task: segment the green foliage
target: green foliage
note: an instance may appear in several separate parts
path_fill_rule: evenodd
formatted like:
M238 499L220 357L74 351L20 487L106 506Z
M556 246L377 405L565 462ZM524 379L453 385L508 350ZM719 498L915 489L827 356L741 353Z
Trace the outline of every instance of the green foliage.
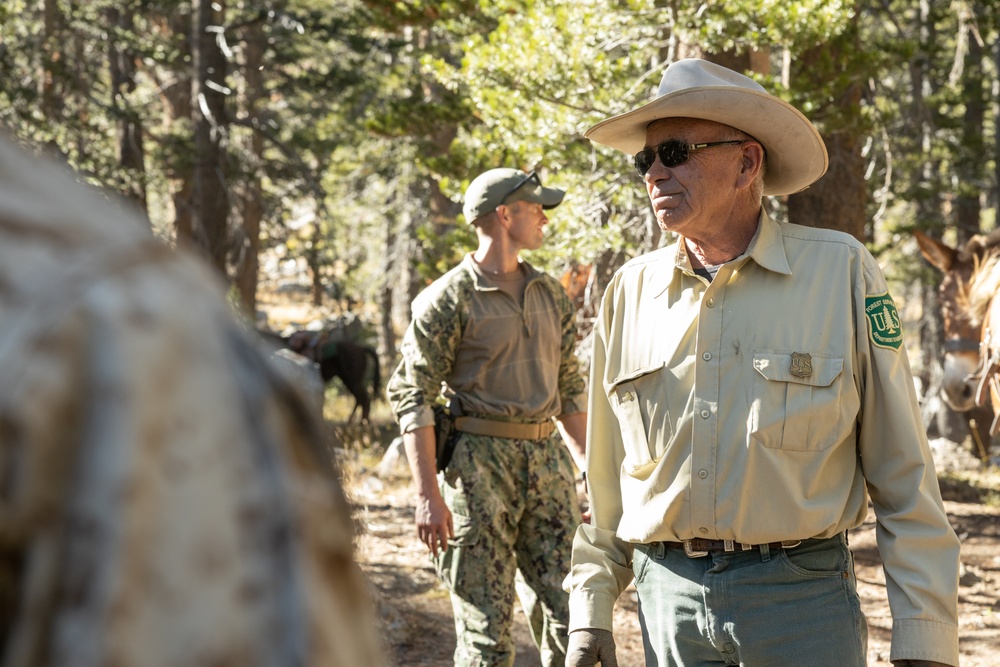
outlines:
M745 0L741 2L708 3L698 6L678 17L678 21L690 32L697 35L706 49L713 52L734 51L765 46L784 46L798 52L835 40L855 14L855 2L851 0L803 0L792 2L777 0Z
M459 263L466 254L475 250L478 244L474 228L470 225L463 222L451 225L443 232L431 226L423 226L417 230L417 238L420 244L425 250L425 256L429 259L418 268L419 274L423 284L428 284L435 279Z
M531 3L517 14L495 7L496 29L485 35L472 35L466 42L460 64L426 57L423 62L450 91L467 96L473 112L461 128L454 152L465 166L463 184L482 171L499 165L538 170L545 180L568 191L566 202L552 213L548 244L531 259L553 269L573 258L587 262L601 248L619 248L646 237L643 213L644 195L627 159L595 147L581 137L584 130L598 120L642 102L659 77L649 77L649 50L659 37L656 26L663 12L647 3L622 3L611 10L605 2L557 1ZM644 14L642 22L634 20L638 11ZM630 191L639 185L638 197Z
M633 109L652 98L664 66L684 54L770 53L771 71L760 83L804 111L825 133L854 132L863 139L871 201L873 248L898 264L902 276L916 260L901 247L914 226L940 232L953 228L956 196L981 197L980 229L990 229L996 218L996 120L989 113L979 132L970 133L966 116L974 80L994 91L998 75L988 62L978 72L968 60L970 39L982 38L985 61L994 60L1000 11L995 3L918 3L911 0L747 0L690 3L660 0L239 0L227 4L222 36L228 49L227 116L220 126L234 193L258 181L265 210L263 243L309 259L331 291L358 302L375 303L387 288L408 279L423 284L452 266L475 242L474 232L460 218L461 195L474 175L498 165L537 170L546 183L567 190L565 203L551 212L546 244L528 259L557 273L569 261L589 262L610 249L625 258L667 243L652 219L644 187L625 156L582 139L586 129L604 118ZM49 36L43 31L42 3L0 2L0 125L23 141L58 152L87 179L127 193L140 181L149 188L150 214L157 229L170 229L178 178L193 166L193 126L190 118L169 118L166 98L177 86L190 88L191 63L183 19L191 17L191 0L57 0L58 20ZM125 120L142 125L145 133L145 174L121 166L115 136ZM258 29L263 38L263 96L249 108L246 49ZM108 46L117 44L137 65L133 85L113 91ZM861 119L844 111L848 91L860 92ZM113 9L129 13L134 23L112 23ZM252 137L264 139L261 156L248 149Z

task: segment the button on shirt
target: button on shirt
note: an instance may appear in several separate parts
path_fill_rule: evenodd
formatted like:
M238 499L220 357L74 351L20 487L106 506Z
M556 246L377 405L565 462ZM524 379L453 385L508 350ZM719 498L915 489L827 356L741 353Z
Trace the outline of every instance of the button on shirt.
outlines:
M879 266L861 243L842 233L774 222L762 213L757 233L745 255L720 267L712 283L694 274L682 243L635 259L623 266L607 288L595 328L588 430L588 479L593 522L581 526L575 540L573 567L565 583L571 594L571 628L610 628L614 601L631 581L632 544L697 538L724 539L753 544L831 536L859 525L866 519L870 494L879 524L877 531L893 619L893 651L917 647L937 660L957 664L957 594L958 542L944 511L894 308Z

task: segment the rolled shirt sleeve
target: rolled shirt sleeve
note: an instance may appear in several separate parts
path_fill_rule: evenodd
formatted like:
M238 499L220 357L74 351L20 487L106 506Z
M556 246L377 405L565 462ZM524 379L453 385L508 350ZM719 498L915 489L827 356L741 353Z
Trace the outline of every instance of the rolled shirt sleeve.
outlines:
M413 318L406 331L401 346L401 361L387 384L386 392L389 403L399 422L401 432L405 433L434 424L432 407L434 400L441 394L442 384L449 376L455 361L455 354L461 339L461 301L441 283L431 287L420 294L413 304Z

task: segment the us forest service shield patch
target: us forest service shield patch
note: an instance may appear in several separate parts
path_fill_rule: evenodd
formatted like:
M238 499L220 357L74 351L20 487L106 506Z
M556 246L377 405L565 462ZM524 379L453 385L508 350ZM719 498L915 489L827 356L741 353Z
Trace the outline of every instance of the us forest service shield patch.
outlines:
M902 343L902 333L899 315L891 296L887 293L865 297L865 310L869 325L869 332L872 342L879 347L895 349L899 349Z

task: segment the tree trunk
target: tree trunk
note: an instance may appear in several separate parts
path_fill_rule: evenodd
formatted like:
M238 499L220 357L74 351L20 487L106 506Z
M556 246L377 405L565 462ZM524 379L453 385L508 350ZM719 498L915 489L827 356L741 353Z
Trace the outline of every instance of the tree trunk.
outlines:
M795 80L812 82L811 86L822 87L818 82L837 82L841 87L832 108L823 109L810 120L824 128L823 137L829 156L829 168L825 175L807 189L788 197L788 218L790 222L813 227L833 229L845 232L863 242L869 239L871 230L867 229L867 215L868 191L864 176L865 166L861 152L862 140L861 100L864 77L862 72L844 72L842 68L855 66L857 59L843 58L837 54L856 53L859 49L856 20L833 42L825 44L800 55L793 64L793 88Z
M869 240L870 231L867 227L866 205L868 200L868 191L864 176L864 162L861 153L861 138L852 131L846 129L823 135L831 162L826 174L809 188L788 197L788 218L790 222L807 226L833 229L845 232L863 242ZM861 118L856 112L855 118Z
M318 307L322 306L324 293L323 285L321 259L322 255L321 249L323 245L323 240L322 229L318 214L313 223L312 232L312 236L309 247L306 253L307 264L310 269L312 279L311 292L313 306Z
M728 51L717 54L706 55L705 58L715 63L741 73L750 72L765 75L770 74L770 49L749 51L745 50L738 51Z
M415 268L422 249L417 239L417 230L420 225L420 216L414 214L419 210L409 206L400 206L394 223L397 229L391 256L395 268L393 274L396 280L392 288L395 292L393 300L396 311L394 319L405 327L412 317L412 302L426 285ZM406 199L409 193L399 192L400 200Z
M227 276L229 193L224 143L227 127L225 106L227 61L220 45L223 33L225 6L222 0L193 0L192 44L192 60L195 77L192 82L192 92L195 147L195 158L192 197L192 221L198 240L203 243L202 249L210 262L223 276Z
M264 148L263 139L258 129L260 125L259 111L265 97L263 73L264 36L260 22L256 21L247 26L244 39L247 118L251 127L247 150L251 163L248 168L247 182L243 196L243 230L245 239L241 260L238 265L236 283L244 310L252 317L256 311L256 292L258 283L261 223L264 213L261 180L261 166Z
M190 54L191 17L188 12L176 12L160 19L163 32L172 36L177 48L177 54L170 66L168 74L169 80L161 82L158 87L164 109L163 125L167 135L174 135L170 145L173 150L167 151L165 170L174 183L171 198L173 207L175 238L178 247L195 248L193 223L191 215L194 171L185 129L171 131L176 124L181 126L192 117L191 100L192 87L189 64ZM178 139L183 135L184 141Z
M920 351L925 370L922 375L925 379L923 416L930 435L938 435L956 442L963 442L968 432L965 417L951 409L940 399L943 370L940 352L943 348L944 326L936 285L922 284L923 317L919 325ZM910 75L912 84L910 117L915 128L916 142L922 149L923 159L918 180L923 188L934 196L915 196L916 218L931 233L937 233L945 227L940 194L944 187L940 182L940 162L932 152L932 140L937 122L925 99L931 88L928 78L926 58L913 58L910 62ZM920 35L921 50L930 53L935 49L936 39L934 8L927 0L920 0L917 29Z
M108 57L111 82L111 106L118 123L118 159L125 178L123 195L136 204L147 219L145 155L143 144L143 126L140 118L128 102L128 95L136 90L136 53L128 46L119 44L116 31L131 32L134 27L132 11L123 12L117 7L110 7L104 11L109 29Z
M1000 214L1000 140L995 129L993 148L993 161L994 167L992 189L992 201L995 210ZM994 46L994 72L1000 72L1000 38ZM1000 127L1000 104L995 104L994 128ZM996 29L1000 32L1000 26Z
M40 94L42 102L42 115L50 122L55 122L60 115L58 105L53 69L54 65L62 56L62 44L58 34L59 28L59 12L56 0L43 0L43 42L46 46L42 55L41 74L39 78Z
M984 96L983 77L983 50L976 32L976 25L965 27L967 34L967 51L965 55L962 76L962 98L965 104L960 152L956 167L958 182L955 206L955 224L959 231L959 237L966 239L980 233L981 195L986 178L987 151L983 139L986 100ZM977 12L978 18L982 19L983 10L979 8Z
M440 183L437 177L427 174L411 165L401 165L396 177L397 182L403 184L405 190L399 193L400 203L397 221L387 221L386 244L386 269L383 275L384 284L380 300L385 308L380 330L379 348L388 354L395 350L395 338L394 321L409 323L412 301L425 286L416 270L412 270L423 250L417 239L417 231L429 222L437 234L444 234L454 225L461 207L441 192ZM458 124L453 122L439 126L426 144L427 157L447 155L458 132ZM425 75L420 82L423 97L429 101L439 101L442 95L440 84ZM418 51L427 50L434 37L433 33L425 28L414 32L412 38ZM427 201L427 207L412 207L411 201Z
M393 325L394 289L396 282L392 279L393 259L396 244L395 221L390 215L384 218L385 229L382 264L383 282L379 297L379 305L380 309L378 351L383 367L388 367L396 350L396 333Z

